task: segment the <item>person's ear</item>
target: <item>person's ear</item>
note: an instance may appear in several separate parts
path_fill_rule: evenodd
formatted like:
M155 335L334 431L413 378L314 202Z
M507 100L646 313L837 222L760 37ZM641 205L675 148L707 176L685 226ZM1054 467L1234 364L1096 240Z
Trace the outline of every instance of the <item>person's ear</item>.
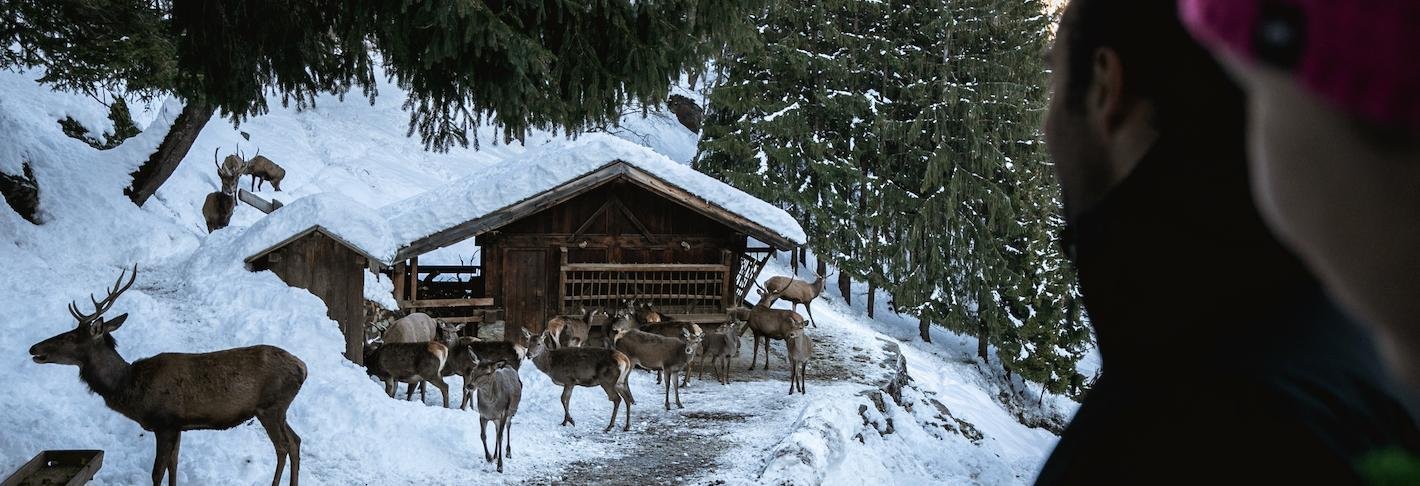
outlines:
M1109 47L1101 47L1096 49L1092 57L1091 70L1092 68L1091 85L1087 91L1086 102L1087 115L1099 131L1107 136L1115 131L1126 116L1127 102L1125 94L1124 68L1117 51Z

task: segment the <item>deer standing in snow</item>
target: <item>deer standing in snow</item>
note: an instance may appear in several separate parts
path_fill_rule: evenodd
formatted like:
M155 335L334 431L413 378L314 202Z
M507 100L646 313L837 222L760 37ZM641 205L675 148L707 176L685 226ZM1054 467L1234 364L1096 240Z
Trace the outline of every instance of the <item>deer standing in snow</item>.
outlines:
M517 370L508 366L503 360L490 363L477 365L472 377L466 384L466 389L477 389L477 408L480 414L480 438L485 451L485 457L488 462L494 462L496 458L498 472L502 473L504 456L511 457L511 423L521 401L522 384ZM495 446L492 454L488 453L486 427L489 421L495 422Z
M814 323L810 304L821 295L825 288L827 275L816 275L816 280L812 283L786 276L775 276L766 280L765 287L783 289L781 298L793 304L792 310L797 312L797 306L801 304L805 307L812 325L816 328L816 321Z
M789 394L794 394L796 383L799 394L805 393L805 382L806 366L813 353L813 343L805 332L803 321L793 325L785 340L786 344L786 354L791 372Z
M51 337L29 348L34 362L76 365L89 389L103 398L107 407L138 423L145 430L155 433L156 451L151 478L154 486L158 486L166 472L169 486L176 486L180 434L187 430L225 430L256 418L264 427L274 447L277 460L272 486L278 485L288 457L291 462L290 485L298 485L301 439L289 426L286 414L307 376L306 364L281 348L262 345L205 353L163 353L130 363L118 354L112 333L125 323L128 313L106 321L102 316L122 293L133 285L138 270L135 264L129 282L122 284L123 273L102 301L92 299L95 309L92 314L81 313L73 302L68 311L78 322L77 328Z
M268 158L260 155L260 148L257 153L248 163L248 167L246 173L251 175L252 190L257 191L265 182L270 182L276 192L281 192L280 185L286 174L286 170Z
M711 361L711 366L714 374L722 385L729 383L730 358L737 355L740 342L739 336L735 331L736 326L734 321L723 325L717 331L705 335L701 343L700 374L702 379L705 370L703 362L708 357ZM720 367L723 362L723 369Z
M622 327L617 329L613 335L613 348L629 357L633 365L638 365L650 370L657 370L658 384L663 376L665 383L665 408L669 411L671 391L674 387L676 406L683 409L679 396L679 388L683 385L676 379L676 373L684 370L694 357L695 350L699 347L701 336L691 334L689 329L681 328L681 339L673 338Z
M754 352L749 369L753 371L762 340L765 354L764 369L768 368L770 341L775 340L784 340L794 325L805 321L803 317L796 312L789 310L771 308L772 303L779 297L783 289L772 287L768 290L761 286L759 293L761 297L756 306L750 309L739 307L729 310L735 318L747 321L749 329L753 332L754 338L753 348Z
M211 193L206 196L203 206L203 213L209 233L229 225L237 203L237 195L239 178L247 169L247 164L236 154L228 155L222 163L217 164L217 154L220 150L219 146L214 152L214 162L220 182L220 191Z
M614 427L618 409L624 400L626 404L624 432L630 429L630 407L636 402L626 382L632 366L631 359L621 352L606 348L586 347L550 349L547 344L552 337L545 333L539 334L536 339L524 328L523 333L525 340L531 341L527 354L537 368L549 377L553 383L564 387L561 399L564 409L564 419L561 425L576 425L570 414L569 404L572 392L578 386L584 387L601 386L613 405L611 419L604 431L609 431Z

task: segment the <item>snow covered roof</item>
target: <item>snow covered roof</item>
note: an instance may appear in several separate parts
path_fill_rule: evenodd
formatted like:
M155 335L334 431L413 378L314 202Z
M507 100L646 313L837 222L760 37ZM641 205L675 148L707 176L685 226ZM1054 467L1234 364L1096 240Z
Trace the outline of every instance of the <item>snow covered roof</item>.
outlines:
M575 193L593 188L616 177L625 177L648 189L679 201L691 208L743 231L761 241L785 250L806 243L806 236L800 225L785 211L640 145L605 134L587 134L576 140L544 146L508 160L484 172L391 204L381 208L393 238L402 243L398 258L416 255L498 227L537 209L538 199L567 191Z
M314 231L319 231L366 256L387 265L392 262L398 247L385 221L375 210L339 193L325 192L298 199L259 220L243 233L236 242L239 254L246 255L245 261L249 263L272 251Z

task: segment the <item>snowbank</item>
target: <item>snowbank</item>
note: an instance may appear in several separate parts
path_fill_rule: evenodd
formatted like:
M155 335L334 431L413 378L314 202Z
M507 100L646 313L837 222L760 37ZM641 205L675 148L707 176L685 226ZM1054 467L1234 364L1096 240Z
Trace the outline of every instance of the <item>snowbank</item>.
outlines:
M483 172L389 205L382 209L397 240L408 243L512 205L592 172L615 160L620 160L702 198L712 204L751 220L789 240L802 244L806 242L805 233L798 223L785 211L644 147L610 135L595 133L582 136L576 140L552 143L512 158Z
M346 196L336 193L322 193L302 198L284 206L253 224L250 228L232 230L242 232L234 254L250 258L313 228L319 229L360 251L387 264L391 263L398 248L387 227L384 219L376 214L374 210Z

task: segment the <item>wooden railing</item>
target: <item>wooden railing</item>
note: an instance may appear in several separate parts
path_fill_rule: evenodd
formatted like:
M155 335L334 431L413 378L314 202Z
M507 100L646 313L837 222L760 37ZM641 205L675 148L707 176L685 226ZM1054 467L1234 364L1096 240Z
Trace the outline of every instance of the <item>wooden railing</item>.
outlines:
M653 303L660 311L680 314L702 314L723 313L734 297L729 265L700 264L567 264L564 259L559 271L560 305L562 314L575 313L580 306L615 309L628 299Z

